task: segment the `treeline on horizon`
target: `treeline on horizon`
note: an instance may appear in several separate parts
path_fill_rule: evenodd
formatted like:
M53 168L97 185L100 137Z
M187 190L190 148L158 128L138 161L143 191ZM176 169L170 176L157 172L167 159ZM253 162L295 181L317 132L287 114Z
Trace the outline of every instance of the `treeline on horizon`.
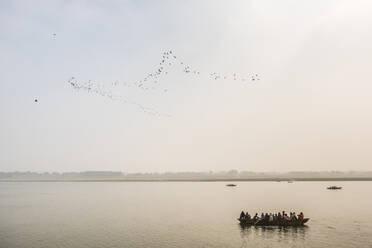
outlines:
M0 179L59 179L63 180L76 179L106 179L151 180L161 179L188 180L197 179L195 180L232 179L256 179L275 178L279 179L310 178L372 178L372 171L302 171L280 172L260 172L244 171L230 170L228 171L223 171L215 172L211 171L207 172L185 172L143 173L126 173L118 171L94 171L72 172L46 172L42 173L29 171L23 172L16 171L14 172L0 172Z

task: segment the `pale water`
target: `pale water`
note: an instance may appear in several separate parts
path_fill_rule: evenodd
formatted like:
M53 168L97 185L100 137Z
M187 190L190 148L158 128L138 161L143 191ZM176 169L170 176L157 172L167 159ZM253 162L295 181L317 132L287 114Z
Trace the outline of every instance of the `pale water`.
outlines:
M291 184L286 182L238 182L238 187L226 187L224 182L78 182L18 183L0 183L0 248L58 247L62 248L87 247L188 247L347 247L372 247L372 182L295 182ZM306 227L289 228L269 227L260 227L242 228L236 219L243 209L253 214L254 212L302 211L311 218ZM345 187L339 191L326 190L327 186L336 184Z

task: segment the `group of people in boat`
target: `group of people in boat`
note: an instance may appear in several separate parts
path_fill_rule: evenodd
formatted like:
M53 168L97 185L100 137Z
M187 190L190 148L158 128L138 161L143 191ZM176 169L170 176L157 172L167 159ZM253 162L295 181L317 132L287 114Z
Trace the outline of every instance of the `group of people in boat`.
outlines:
M247 211L245 214L243 210L240 215L240 220L263 220L269 222L274 222L280 220L285 220L289 221L296 220L304 220L304 216L303 212L301 212L297 216L295 212L290 212L289 215L284 211L273 214L274 213L261 213L261 216L257 215L259 214L257 213L252 217Z

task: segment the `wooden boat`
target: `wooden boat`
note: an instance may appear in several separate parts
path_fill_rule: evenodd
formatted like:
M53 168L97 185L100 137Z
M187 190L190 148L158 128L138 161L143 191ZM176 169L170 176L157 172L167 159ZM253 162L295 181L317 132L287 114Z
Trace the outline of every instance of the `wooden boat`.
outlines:
M230 187L234 187L238 185L234 184L227 184L226 186Z
M238 218L238 221L239 219L241 225L245 225L264 226L302 226L307 222L309 221L309 218L305 218L302 220L293 220L287 221L289 220L284 220L270 221L264 220L258 219L260 220L249 219L251 220L242 219Z
M342 187L334 186L331 186L329 187L326 188L330 190L335 190L342 189Z

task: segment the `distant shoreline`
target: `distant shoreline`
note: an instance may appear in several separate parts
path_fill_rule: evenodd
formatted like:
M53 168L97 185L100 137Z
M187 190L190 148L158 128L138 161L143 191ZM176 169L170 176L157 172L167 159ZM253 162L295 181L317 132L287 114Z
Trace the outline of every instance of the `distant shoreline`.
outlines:
M356 177L354 178L348 177L338 178L263 178L231 179L160 179L122 179L118 178L114 179L115 178L103 179L0 179L0 182L276 182L297 181L304 182L309 181L307 182L320 181L372 181L372 177Z

